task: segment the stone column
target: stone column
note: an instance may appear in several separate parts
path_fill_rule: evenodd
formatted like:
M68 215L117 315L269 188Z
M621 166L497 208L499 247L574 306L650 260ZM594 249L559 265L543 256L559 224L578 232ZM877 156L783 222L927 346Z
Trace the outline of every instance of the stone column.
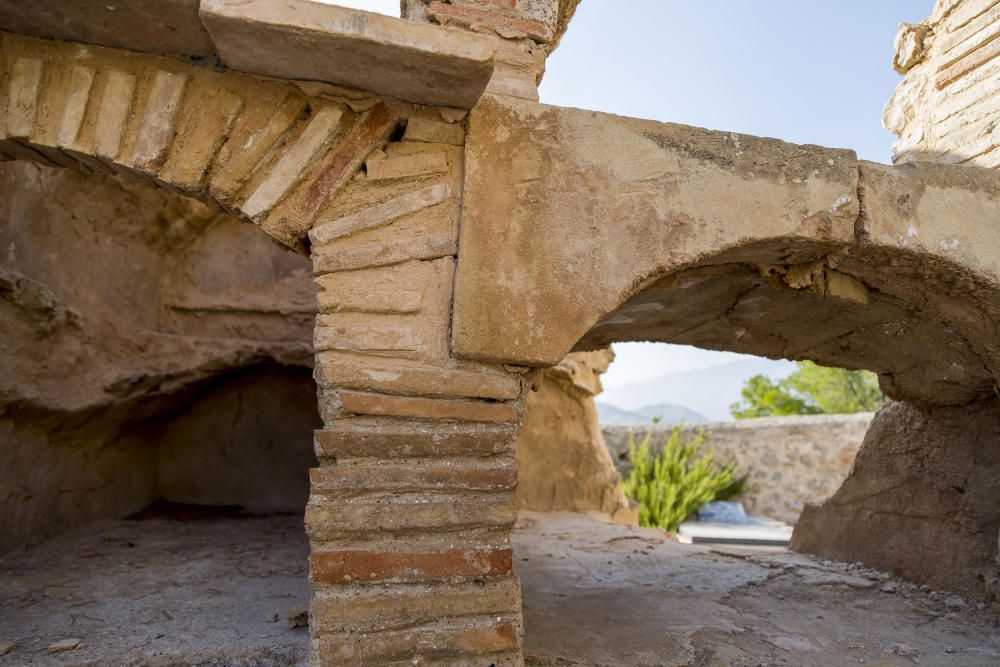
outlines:
M514 450L523 407L523 375L500 367L452 359L448 345L461 192L464 130L434 113L409 118L404 136L368 158L364 172L351 183L310 233L319 310L315 333L316 369L324 427L314 438L320 465L311 472L312 492L305 519L312 546L311 665L445 664L452 665L521 665L521 589L513 572L509 532L516 518Z

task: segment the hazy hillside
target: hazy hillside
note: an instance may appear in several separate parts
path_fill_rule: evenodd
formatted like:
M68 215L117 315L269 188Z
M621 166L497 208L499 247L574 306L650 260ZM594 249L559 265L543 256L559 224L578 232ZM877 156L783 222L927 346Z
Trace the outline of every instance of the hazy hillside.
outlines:
M658 417L663 424L684 423L689 424L709 421L706 417L692 410L681 406L663 403L645 406L637 410L625 410L612 405L597 401L596 405L601 425L649 425L654 417Z
M707 420L730 420L729 405L739 400L741 390L746 380L756 374L763 374L775 378L785 377L796 368L792 362L756 358L737 361L713 367L666 374L659 377L606 390L598 397L601 404L628 412L637 412L648 406L666 405L685 408ZM689 424L695 419L685 419Z

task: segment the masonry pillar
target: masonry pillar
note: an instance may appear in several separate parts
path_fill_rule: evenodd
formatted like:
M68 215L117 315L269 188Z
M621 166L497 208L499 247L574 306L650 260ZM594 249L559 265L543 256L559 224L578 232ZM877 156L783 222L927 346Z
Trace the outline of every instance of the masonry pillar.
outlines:
M496 366L452 359L448 345L461 192L464 133L461 121L449 123L434 113L409 118L402 138L370 156L361 175L350 184L310 233L319 311L315 332L316 370L324 428L314 435L320 466L311 472L312 492L305 519L312 546L311 665L445 664L452 665L521 665L521 589L513 572L509 532L516 518L514 449L522 412L525 383L522 374Z

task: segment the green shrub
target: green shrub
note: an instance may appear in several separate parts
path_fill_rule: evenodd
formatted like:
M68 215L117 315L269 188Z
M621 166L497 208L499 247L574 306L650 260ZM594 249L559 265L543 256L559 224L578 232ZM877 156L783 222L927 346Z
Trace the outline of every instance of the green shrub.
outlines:
M658 453L653 456L650 452L653 431L652 426L637 446L633 432L629 434L629 455L631 470L622 484L626 495L640 504L639 524L643 526L658 527L668 531L676 531L680 523L710 501L732 497L742 490L744 478L738 478L735 464L718 465L712 452L696 456L706 440L704 430L687 442L681 442L680 427L674 427Z

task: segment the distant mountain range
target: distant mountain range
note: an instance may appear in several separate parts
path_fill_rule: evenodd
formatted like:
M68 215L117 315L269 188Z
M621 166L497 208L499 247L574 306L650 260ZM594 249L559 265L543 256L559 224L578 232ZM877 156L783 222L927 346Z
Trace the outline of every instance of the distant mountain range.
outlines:
M775 379L782 378L795 370L794 362L752 358L706 368L670 373L648 380L632 383L606 390L598 396L599 414L603 423L623 423L608 420L616 419L614 411L637 414L641 419L638 423L648 423L657 410L663 410L663 422L682 421L686 422L731 420L729 406L740 399L745 381L754 375L763 374ZM675 417L685 413L690 416L681 419Z
M699 413L681 406L663 403L645 406L636 410L625 410L612 405L595 401L601 425L649 425L654 418L659 418L661 423L672 424L683 423L687 424L705 422L709 420Z

